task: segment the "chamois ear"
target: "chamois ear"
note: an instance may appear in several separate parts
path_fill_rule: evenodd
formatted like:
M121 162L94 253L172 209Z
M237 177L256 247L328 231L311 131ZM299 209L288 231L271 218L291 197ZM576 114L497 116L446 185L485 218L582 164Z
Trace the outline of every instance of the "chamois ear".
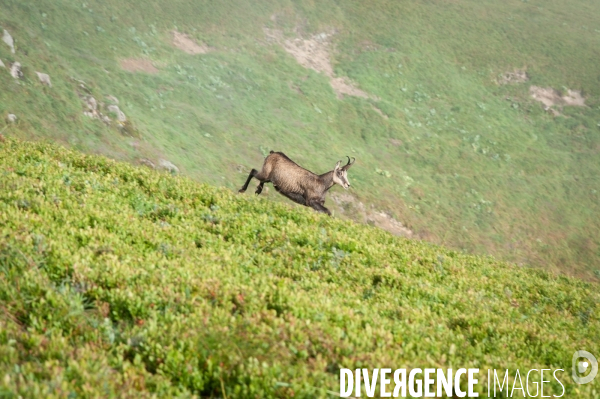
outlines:
M346 171L347 170L352 166L355 161L355 158L353 157L351 162L350 157L347 156L348 160L347 164L343 167L342 166L342 170Z
M340 167L340 165L342 161L341 160L337 162L334 168L334 171L337 171Z

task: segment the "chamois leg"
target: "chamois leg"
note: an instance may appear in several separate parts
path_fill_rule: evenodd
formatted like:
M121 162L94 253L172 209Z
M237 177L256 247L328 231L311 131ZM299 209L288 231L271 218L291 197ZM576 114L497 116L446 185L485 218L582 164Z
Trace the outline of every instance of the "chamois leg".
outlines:
M255 194L257 195L261 194L263 187L265 182L263 181L262 180L256 189Z
M307 207L308 206L314 209L319 212L325 213L330 216L331 216L331 212L325 207L322 205L321 201L317 200L312 200L307 203Z
M258 171L256 169L252 169L245 183L242 188L237 192L242 193L244 193L248 187L248 186L250 182L253 177L258 174Z

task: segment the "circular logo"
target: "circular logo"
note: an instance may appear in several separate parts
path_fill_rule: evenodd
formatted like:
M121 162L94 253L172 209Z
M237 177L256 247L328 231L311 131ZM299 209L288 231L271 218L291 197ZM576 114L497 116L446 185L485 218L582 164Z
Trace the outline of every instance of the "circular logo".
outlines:
M573 354L572 363L572 376L575 383L580 384L585 384L591 382L596 376L598 372L598 363L596 358L589 352L583 350L579 350ZM586 376L581 376L590 366L591 366L590 373ZM581 358L584 358L588 361L580 361Z

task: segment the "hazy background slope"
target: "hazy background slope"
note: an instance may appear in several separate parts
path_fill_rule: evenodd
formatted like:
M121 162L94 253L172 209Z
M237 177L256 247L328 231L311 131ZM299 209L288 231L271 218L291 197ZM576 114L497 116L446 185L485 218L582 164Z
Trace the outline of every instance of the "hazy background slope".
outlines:
M83 150L130 161L168 159L194 179L235 189L242 184L250 168L260 166L266 150L280 150L312 171L326 171L345 154L357 157L351 176L353 198L392 215L426 240L477 253L491 253L508 260L594 279L600 272L599 164L600 138L600 5L582 1L438 1L314 2L256 1L252 2L152 1L0 1L0 23L16 40L16 54L0 42L0 58L8 67L16 60L23 65L24 78L17 84L7 71L0 69L0 113L16 113L19 122L3 127L5 135L55 140ZM107 95L115 96L130 122L124 129L84 116L84 96L91 95L108 105ZM548 112L530 96L531 85L560 91L582 90L585 107L557 106ZM287 50L314 43L330 57L331 76L303 67ZM346 77L367 97L337 96L330 83L331 77ZM173 30L188 35L205 53L189 54L173 46ZM529 81L499 85L503 74L525 69ZM49 73L53 87L42 86L34 71ZM352 202L335 213L357 218ZM143 67L136 73L122 67Z

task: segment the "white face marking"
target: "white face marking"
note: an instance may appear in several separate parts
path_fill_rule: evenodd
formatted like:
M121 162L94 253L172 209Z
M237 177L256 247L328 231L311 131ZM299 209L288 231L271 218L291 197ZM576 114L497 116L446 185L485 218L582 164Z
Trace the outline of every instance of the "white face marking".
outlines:
M343 168L339 168L339 161L333 172L333 182L341 186L345 189L347 189L350 185L347 175L347 171L342 169Z

